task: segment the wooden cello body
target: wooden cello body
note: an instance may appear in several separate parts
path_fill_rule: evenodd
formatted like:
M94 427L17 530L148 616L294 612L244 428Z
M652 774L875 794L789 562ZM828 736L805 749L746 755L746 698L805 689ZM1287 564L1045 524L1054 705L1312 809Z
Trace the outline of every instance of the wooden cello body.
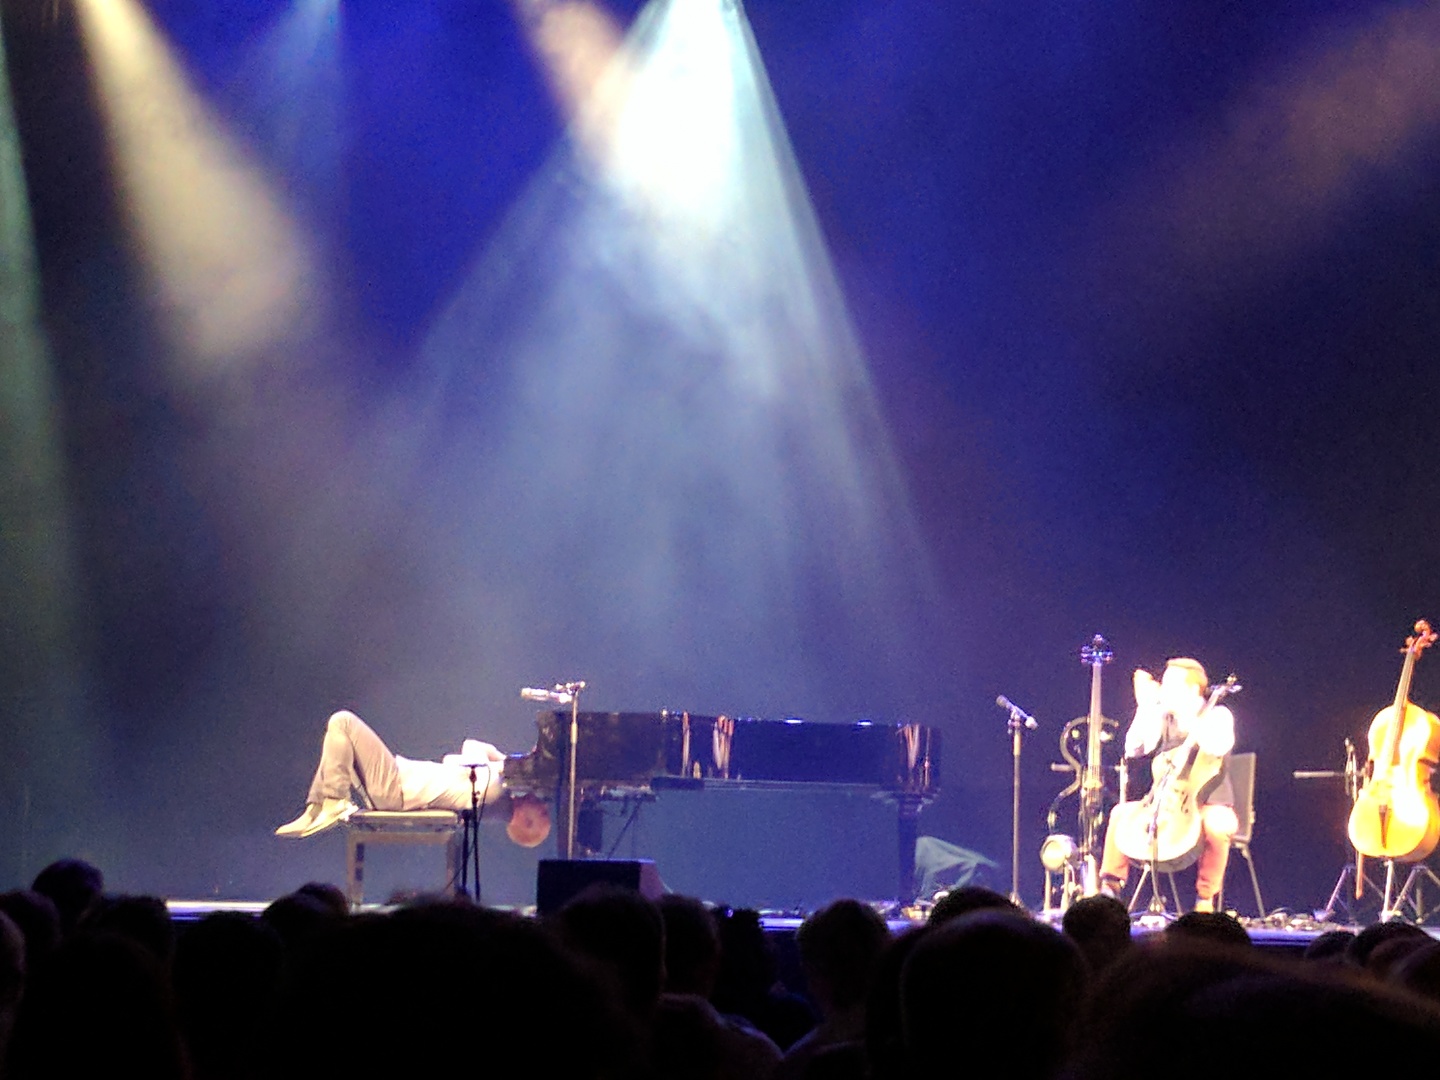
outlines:
M1415 663L1420 653L1437 639L1427 621L1417 621L1414 635L1406 639L1405 659L1394 703L1377 713L1369 728L1369 756L1365 766L1363 783L1350 814L1348 832L1355 849L1364 856L1401 861L1419 861L1427 857L1440 842L1440 800L1430 786L1431 775L1440 759L1440 718L1409 701L1408 696Z

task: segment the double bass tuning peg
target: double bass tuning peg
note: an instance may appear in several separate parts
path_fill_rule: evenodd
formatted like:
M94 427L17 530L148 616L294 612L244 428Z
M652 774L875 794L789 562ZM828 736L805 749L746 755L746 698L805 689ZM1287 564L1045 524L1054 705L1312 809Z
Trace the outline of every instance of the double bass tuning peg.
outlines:
M1110 663L1113 659L1114 653L1103 636L1097 633L1089 644L1085 645L1080 651L1082 663L1094 667Z

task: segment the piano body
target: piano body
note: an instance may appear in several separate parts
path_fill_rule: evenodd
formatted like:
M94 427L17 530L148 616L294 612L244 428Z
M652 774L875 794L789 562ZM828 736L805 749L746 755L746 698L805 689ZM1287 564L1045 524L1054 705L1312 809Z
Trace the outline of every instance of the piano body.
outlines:
M660 789L868 790L897 805L898 900L913 900L914 854L919 810L938 793L941 740L939 730L920 724L865 721L843 724L809 722L793 718L777 719L694 715L687 712L579 712L574 718L578 732L575 757L577 814L583 817L606 799L650 798ZM504 767L507 789L554 801L560 850L565 854L571 714L567 709L539 713L534 751L509 756ZM576 829L576 853L595 853L601 846L596 813Z

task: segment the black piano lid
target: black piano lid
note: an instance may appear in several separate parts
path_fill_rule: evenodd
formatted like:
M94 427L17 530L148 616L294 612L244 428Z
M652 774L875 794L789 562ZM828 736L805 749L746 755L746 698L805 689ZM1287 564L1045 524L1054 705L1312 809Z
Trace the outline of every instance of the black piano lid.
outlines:
M940 732L922 725L864 720L848 723L819 723L794 717L778 718L703 716L669 710L657 713L580 713L577 771L582 784L694 786L696 782L723 786L840 785L929 794L938 788ZM529 755L515 755L507 765L507 774L536 785L558 782L561 761L568 756L570 712L559 710L538 713L536 749Z

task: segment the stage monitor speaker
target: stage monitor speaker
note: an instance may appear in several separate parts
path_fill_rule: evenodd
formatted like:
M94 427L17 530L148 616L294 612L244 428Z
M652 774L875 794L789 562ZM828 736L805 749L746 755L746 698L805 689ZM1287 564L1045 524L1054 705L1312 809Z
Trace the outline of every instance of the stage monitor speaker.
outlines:
M545 859L539 862L537 871L536 904L538 913L544 915L552 913L585 888L593 884L606 884L634 890L652 901L663 895L665 890L653 860L579 860Z

